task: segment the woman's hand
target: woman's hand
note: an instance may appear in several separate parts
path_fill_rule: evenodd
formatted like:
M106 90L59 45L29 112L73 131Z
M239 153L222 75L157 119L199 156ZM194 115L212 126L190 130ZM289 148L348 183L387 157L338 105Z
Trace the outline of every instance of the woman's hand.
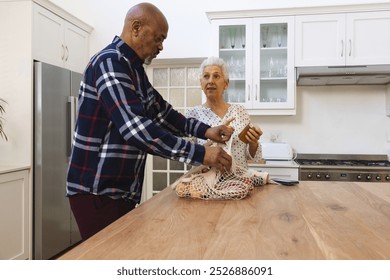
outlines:
M254 157L256 154L259 144L259 140L261 136L263 133L261 129L255 126L251 126L247 132L245 136L246 140L247 139L249 146L249 152L252 157Z
M255 126L251 126L248 130L245 136L246 140L247 138L248 143L258 143L258 142L260 138L263 133L261 129L260 128Z

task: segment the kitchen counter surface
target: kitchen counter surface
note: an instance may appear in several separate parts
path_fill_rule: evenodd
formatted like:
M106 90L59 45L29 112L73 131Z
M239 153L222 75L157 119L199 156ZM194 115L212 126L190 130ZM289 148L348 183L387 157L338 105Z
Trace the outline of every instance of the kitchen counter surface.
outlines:
M248 198L236 201L205 201L179 198L172 189L167 188L103 230L63 255L59 259L231 259L385 259L390 260L390 183L322 182L301 181L297 186L266 185L255 189Z

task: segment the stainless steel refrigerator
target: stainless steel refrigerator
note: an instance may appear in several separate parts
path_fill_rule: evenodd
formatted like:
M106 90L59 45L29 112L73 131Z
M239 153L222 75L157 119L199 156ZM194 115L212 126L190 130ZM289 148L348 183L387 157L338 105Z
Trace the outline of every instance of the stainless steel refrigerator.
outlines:
M77 107L77 98L82 75L59 67L35 61L34 66L34 180L33 187L34 197L34 222L33 243L34 259L49 259L81 240L78 229L71 212L68 200L65 195L66 191L66 177L73 135L73 131Z

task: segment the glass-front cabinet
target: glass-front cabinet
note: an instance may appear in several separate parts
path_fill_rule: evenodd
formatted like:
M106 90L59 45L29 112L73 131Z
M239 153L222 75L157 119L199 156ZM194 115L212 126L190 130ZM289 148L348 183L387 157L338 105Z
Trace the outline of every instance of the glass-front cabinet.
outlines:
M230 84L225 93L225 101L232 103L239 103L245 106L251 115L292 115L296 113L295 102L294 40L294 18L288 16L283 18L277 17L247 18L239 19L220 19L212 20L213 32L213 55L223 58L229 67Z

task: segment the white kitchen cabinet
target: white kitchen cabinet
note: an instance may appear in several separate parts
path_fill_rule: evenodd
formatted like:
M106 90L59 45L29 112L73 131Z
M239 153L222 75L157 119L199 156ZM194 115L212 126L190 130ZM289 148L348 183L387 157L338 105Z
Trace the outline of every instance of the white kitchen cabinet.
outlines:
M34 5L33 26L33 55L36 60L62 67L78 72L83 72L88 60L88 40L89 34L84 30L65 20L59 16L44 8L38 5Z
M295 64L297 67L306 66L338 66L377 65L390 64L390 33L386 31L390 29L390 11L376 11L374 12L364 12L308 15L296 16L295 25Z
M29 172L28 170L23 170L6 172L0 170L0 249L0 259L4 260L9 259L29 259L30 248L31 244L29 239L31 230L30 207Z
M238 103L243 105L247 108L250 115L295 115L295 84L294 61L294 17L287 16L285 17L269 17L226 19L212 19L213 41L213 55L223 58L229 67L230 84L225 93L225 101L232 103Z
M265 164L257 163L249 163L248 167L255 170L264 172L268 172L271 179L274 178L293 180L298 180L299 174L299 166L295 161L273 160L267 160Z

